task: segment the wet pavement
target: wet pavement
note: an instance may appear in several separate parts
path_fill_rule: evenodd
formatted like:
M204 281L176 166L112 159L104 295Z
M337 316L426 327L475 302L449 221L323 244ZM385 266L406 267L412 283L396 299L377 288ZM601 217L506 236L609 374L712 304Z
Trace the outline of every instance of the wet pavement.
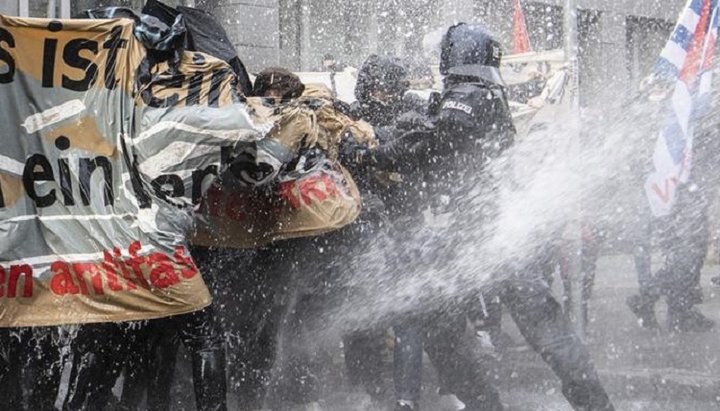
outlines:
M589 312L589 322L585 339L589 346L598 371L610 394L617 404L619 410L680 410L687 411L720 409L720 329L705 333L669 333L665 326L667 309L664 302L658 303L656 312L662 331L643 330L625 304L625 299L637 291L637 283L631 256L621 255L601 258ZM535 410L565 410L563 402L552 402L559 392L559 384L549 368L529 349L518 351L509 351L503 355L498 373L501 385L519 391L521 400L518 409ZM720 288L710 284L710 277L720 274L720 268L715 264L706 266L702 277L705 302L698 308L720 325ZM506 331L519 343L523 340L508 317L503 322ZM543 393L547 393L547 399L552 405L545 404ZM509 402L513 402L514 395L506 394Z
M705 333L671 334L664 330L656 332L641 329L625 304L625 299L638 290L631 256L617 255L601 257L589 313L590 321L586 338L600 375L619 411L701 411L720 410L720 331ZM558 380L537 354L525 346L511 319L506 316L502 325L518 344L495 359L489 360L488 367L510 411L571 411L562 397ZM368 408L367 397L347 386L341 355L340 342L324 380L326 385L323 409L333 411L381 411L376 408ZM720 288L710 284L710 277L720 274L720 267L713 264L706 267L702 278L706 301L699 309L720 324ZM180 379L174 390L174 410L193 410L192 390L189 370L186 362L181 366ZM434 370L427 365L423 398L423 410L445 411L437 394ZM664 326L666 311L665 304L661 302L657 308L659 322ZM237 409L236 396L230 389L230 409ZM388 388L393 387L388 363L387 372ZM560 281L556 281L557 295L561 296Z
M658 320L663 328L659 331L650 331L641 328L625 304L625 299L637 291L637 282L631 257L626 255L604 256L599 261L593 298L590 303L586 341L589 345L598 371L618 410L633 411L699 411L720 410L720 328L708 333L668 333L665 324L667 310L664 301L657 305ZM517 346L505 351L496 361L491 361L492 373L509 410L546 411L572 410L562 397L558 380L537 354L526 346L510 317L503 318L503 328L516 342ZM714 264L707 264L702 277L705 301L700 307L701 311L720 324L720 287L711 285L710 278L720 273L720 267ZM424 394L424 409L441 411L433 382L434 372L428 369ZM332 410L352 410L361 409L354 394L347 394L344 402L339 393L325 408ZM560 281L556 281L558 299L562 296ZM660 263L659 258L655 258L653 263Z

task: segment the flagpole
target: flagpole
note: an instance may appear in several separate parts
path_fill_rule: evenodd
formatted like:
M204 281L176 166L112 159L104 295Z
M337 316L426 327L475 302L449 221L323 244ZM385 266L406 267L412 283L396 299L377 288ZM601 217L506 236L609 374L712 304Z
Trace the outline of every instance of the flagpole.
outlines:
M565 0L564 26L566 39L565 46L565 54L570 76L569 86L568 90L573 112L579 115L579 73L578 52L579 48L578 43L577 4L577 0Z
M565 47L565 55L569 78L567 83L566 96L569 100L569 125L568 136L569 140L568 155L572 158L578 158L580 149L580 115L579 92L579 75L578 15L577 0L565 0L564 15ZM570 310L569 314L577 333L583 339L585 335L587 316L587 304L583 296L583 291L586 274L582 266L582 207L580 201L568 205L572 208L568 211L576 217L571 220L568 228L570 247L568 266L571 288L571 295L565 297L570 299L566 305Z

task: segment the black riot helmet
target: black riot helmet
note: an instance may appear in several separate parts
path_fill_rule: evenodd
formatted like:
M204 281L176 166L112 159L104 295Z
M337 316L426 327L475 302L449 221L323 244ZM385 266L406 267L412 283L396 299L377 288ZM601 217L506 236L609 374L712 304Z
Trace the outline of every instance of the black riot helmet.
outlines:
M483 25L475 24L459 23L449 28L442 40L441 45L440 73L446 76L450 75L479 78L500 85L505 85L499 70L502 55L501 45Z
M409 88L408 73L406 69L399 58L391 56L380 56L372 54L368 57L359 71L358 74L355 92L356 99L362 103L370 101L372 93L380 91L393 96L399 101Z

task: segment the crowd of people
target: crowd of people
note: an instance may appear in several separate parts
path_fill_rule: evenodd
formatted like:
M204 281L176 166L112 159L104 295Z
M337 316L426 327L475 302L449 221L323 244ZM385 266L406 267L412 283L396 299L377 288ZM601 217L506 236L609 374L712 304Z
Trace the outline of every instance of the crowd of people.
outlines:
M362 268L338 263L339 256L362 253L382 241L386 276L410 276L423 265L416 256L426 251L406 240L415 237L429 214L446 216L460 229L467 206L462 183L467 175L489 188L498 183L487 167L513 145L516 133L508 101L508 91L500 73L502 46L483 25L461 23L448 28L441 45L442 90L426 101L408 92L410 73L398 57L370 55L357 74L356 101L352 106L336 100L328 89L304 83L293 73L281 68L268 68L258 73L253 83L239 82L238 93L271 110L284 120L282 133L295 134L307 118L316 119L320 129L297 140L299 154L284 171L301 173L324 163L343 165L357 185L364 205L359 217L350 224L326 234L274 241L252 250L251 268L235 298L241 300L240 377L240 410L319 410L323 393L317 376L327 364L309 339L315 321L332 301L362 290L352 289L343 279ZM596 371L587 347L575 332L561 303L555 298L542 268L546 255L541 260L532 260L502 267L503 272L490 287L474 289L469 297L413 306L413 310L351 330L342 337L347 375L352 383L362 387L372 399L374 409L420 410L424 351L430 359L444 391L455 395L468 411L504 410L502 398L466 335L468 324L487 332L494 344L500 343L502 310L507 310L528 344L541 356L562 382L562 393L576 411L609 411L615 409ZM196 405L199 410L227 410L226 344L216 305L177 317L138 322L89 324L70 328L1 329L4 357L26 359L1 375L0 389L10 409L55 410L62 371L61 346L69 347L73 360L63 410L137 409L160 410L171 409L171 386L180 342L190 354ZM667 238L667 260L661 275L642 277L640 294L627 302L644 327L659 327L652 308L661 296L666 296L670 307L669 329L679 332L709 330L714 324L693 307L701 301L698 284L708 242L707 225L697 217L694 224L682 224L678 215ZM196 246L191 249L194 260L209 283L220 281L215 259L222 249ZM451 256L452 240L429 234L429 243L437 245L434 264L441 267ZM682 200L694 204L705 217L711 192L689 188ZM392 329L394 395L384 376L387 329ZM485 189L485 219L495 215L492 198L498 190ZM649 271L647 248L638 247L639 272ZM123 382L119 401L112 400L118 378ZM327 55L323 67L335 67L334 57Z

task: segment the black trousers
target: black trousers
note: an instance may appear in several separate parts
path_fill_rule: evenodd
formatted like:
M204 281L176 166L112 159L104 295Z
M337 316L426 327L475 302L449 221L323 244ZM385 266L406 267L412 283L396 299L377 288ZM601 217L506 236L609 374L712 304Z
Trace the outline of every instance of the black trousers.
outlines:
M707 193L701 191L695 192L681 190L678 194L678 202L675 207L672 215L662 219L658 223L661 227L659 235L659 245L664 257L663 266L655 274L653 279L654 283L649 290L641 290L641 294L648 295L655 300L659 299L661 295L666 297L669 311L674 312L680 312L689 310L695 305L702 302L702 292L700 286L701 271L704 264L709 245L709 235L708 210L710 203L710 199L706 198Z
M150 322L142 329L135 332L134 338L137 342L134 349L130 350L125 361L123 390L118 409L130 411L139 409L144 399L146 398L148 411L168 411L172 409L171 390L174 379L178 352L181 342L177 333L167 329L167 324L160 322ZM151 394L146 397L146 392Z
M501 300L507 308L522 334L535 351L547 362L561 381L563 394L573 407L579 411L609 411L614 409L600 381L586 347L576 335L562 309L561 305L555 300L547 283L540 279L524 278L521 274L502 282L500 289Z
M263 305L259 306L258 314L264 321L257 334L262 337L256 341L255 348L247 347L251 352L261 355L254 362L265 367L272 364L272 374L268 385L264 387L269 395L269 406L281 407L288 403L302 404L318 401L321 395L320 375L328 358L323 342L316 338L315 331L322 328L324 315L341 304L357 290L350 286L348 280L359 272L358 264L353 263L353 256L361 255L373 237L376 222L359 221L348 227L321 236L279 241L258 251L257 267L263 272L260 276L269 286ZM377 331L368 331L363 323L345 335L346 363L351 381L365 385L370 393L379 393L382 388L382 337L378 340L369 334L379 335ZM266 370L256 370L257 375L267 376Z
M38 327L34 328L12 328L0 329L0 393L8 410L54 410L59 387L62 367L61 362L60 347L58 343L58 329L54 327Z
M164 333L177 334L192 356L194 388L197 409L204 411L226 410L226 363L222 336L214 316L213 308L209 307L203 310L188 314L145 322L92 324L83 326L73 344L74 358L67 399L63 409L70 410L91 410L102 409L110 401L112 394L111 389L133 350L143 350L147 348L148 334L156 335Z
M491 378L483 360L474 349L473 342L465 337L466 321L465 313L456 305L448 305L443 308L416 318L399 323L394 327L396 336L396 345L394 361L396 391L398 399L407 400L415 402L419 401L422 381L422 353L424 349L436 370L442 387L453 393L465 404L468 411L495 411L503 409L498 391L490 382Z
M119 409L128 411L138 409L147 393L147 407L149 411L163 411L172 409L172 403L170 398L179 349L182 342L177 333L167 327L164 322L149 322L142 332L136 335L138 348L129 352L125 367L123 388ZM215 300L214 305L223 304L225 316L212 319L221 328L214 332L222 332L230 327L241 334L240 346L244 346L243 342L247 335L233 323L250 320L246 315L250 310L234 310L235 306L229 307L224 304L228 298L238 301L240 305L246 307L253 303L247 299L258 290L252 284L253 273L246 270L248 253L243 250L209 247L191 246L191 253L199 269L211 290ZM237 379L241 386L240 394L254 392L244 383L253 380L246 375L240 375ZM240 404L253 405L251 400L241 395ZM242 370L247 363L243 354L240 365ZM232 287L233 282L239 280L243 287ZM227 336L223 334L224 345ZM229 291L232 295L226 296Z

